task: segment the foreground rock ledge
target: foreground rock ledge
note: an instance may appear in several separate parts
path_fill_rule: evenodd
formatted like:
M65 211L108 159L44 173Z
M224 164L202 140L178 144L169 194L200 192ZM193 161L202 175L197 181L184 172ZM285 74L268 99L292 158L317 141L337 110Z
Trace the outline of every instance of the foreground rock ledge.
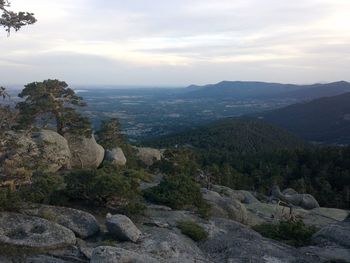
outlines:
M41 250L44 251L54 249L63 248L76 243L76 239L74 234L71 230L59 225L40 218L13 213L2 212L0 215L0 246L25 249Z
M21 212L27 215L32 216L40 217L45 219L59 224L73 231L78 237L82 238L86 238L91 236L97 233L100 229L97 221L94 216L86 212L75 209L65 207L61 207L45 205L37 204L27 209L23 209Z

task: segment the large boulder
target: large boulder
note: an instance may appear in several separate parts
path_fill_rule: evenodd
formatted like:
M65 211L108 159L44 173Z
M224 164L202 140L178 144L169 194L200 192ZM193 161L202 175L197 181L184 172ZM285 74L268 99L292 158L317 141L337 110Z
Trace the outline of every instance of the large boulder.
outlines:
M80 136L70 134L66 135L66 136L71 153L72 157L71 160L71 164L72 168L77 168L75 169L84 168L95 168L99 167L102 162L104 158L105 152L104 148L96 142L95 137L92 135L89 137Z
M220 195L219 193L209 190L203 187L201 190L203 198L211 207L211 214L216 217L232 219L238 222L246 224L248 219L247 217L247 213L246 209L243 204L235 199L228 196Z
M147 255L137 253L133 251L128 250L121 248L114 247L108 246L101 246L94 249L92 254L91 263L159 263L159 261Z
M207 263L212 262L205 253L200 250L196 242L181 233L176 229L171 229L145 226L142 228L145 237L143 238L142 242L136 244L134 243L126 242L119 245L127 250L136 251L140 254L153 257L163 263L202 263Z
M67 140L56 132L49 130L42 130L39 132L33 133L32 138L35 143L40 150L41 154L42 161L48 164L48 170L51 172L55 172L62 168L70 168L70 163L71 155Z
M75 244L76 240L74 233L70 230L62 226L40 218L14 213L1 212L0 215L0 245L1 245L13 248L38 250L43 251L66 247Z
M122 241L126 241L137 242L140 238L142 233L129 218L123 215L118 214L116 215L107 214L106 219L106 225L109 233L113 236Z
M52 221L61 225L73 231L78 237L82 238L86 238L91 236L95 234L99 231L99 226L94 216L86 212L75 209L70 208L53 206L43 205L38 204L26 209L23 209L21 212L29 215L43 218L47 220Z
M207 227L206 226L209 236L207 240L199 244L202 251L207 253L209 257L215 262L233 262L270 263L282 263L302 262L306 263L319 262L319 258L310 256L299 251L295 248L269 239L263 238L260 234L241 224L230 220L220 218L212 219Z
M8 149L10 154L8 159L17 163L32 163L40 167L42 171L51 172L56 172L62 168L70 168L71 153L66 139L57 133L51 130L43 130L31 134L19 133L8 133L9 139L14 141L17 146L13 149Z
M111 150L106 150L105 155L105 160L110 162L115 165L119 166L123 166L126 164L127 160L122 149L118 147Z
M157 149L144 147L134 147L134 148L136 151L136 155L139 160L146 165L149 166L153 165L156 161L160 161L162 157L161 151Z
M275 185L272 190L272 196L286 203L303 208L309 210L320 207L318 202L312 195L308 194L300 194L295 191L296 190L290 189L286 189L284 194L277 185Z

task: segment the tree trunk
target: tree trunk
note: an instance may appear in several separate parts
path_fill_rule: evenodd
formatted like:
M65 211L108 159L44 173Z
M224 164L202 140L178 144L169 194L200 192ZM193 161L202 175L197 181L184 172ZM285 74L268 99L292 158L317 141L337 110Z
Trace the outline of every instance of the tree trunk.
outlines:
M62 118L62 113L58 112L55 113L56 121L56 127L57 133L63 136L64 136L64 124Z

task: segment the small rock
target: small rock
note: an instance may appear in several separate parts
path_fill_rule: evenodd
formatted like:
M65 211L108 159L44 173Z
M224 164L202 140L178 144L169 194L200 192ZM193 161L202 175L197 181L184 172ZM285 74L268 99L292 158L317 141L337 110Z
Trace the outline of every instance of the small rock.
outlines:
M106 225L109 233L117 238L122 241L128 241L137 242L140 238L142 233L129 218L125 216L120 214L116 215L107 214L106 219Z
M135 151L136 149L136 154L140 161L144 163L145 165L149 166L153 165L156 161L160 161L162 157L160 150L152 148L148 148L144 147L145 148L139 147L134 147Z
M111 150L106 150L105 155L105 160L112 162L112 164L119 166L123 166L126 164L127 160L124 154L122 149L118 147Z

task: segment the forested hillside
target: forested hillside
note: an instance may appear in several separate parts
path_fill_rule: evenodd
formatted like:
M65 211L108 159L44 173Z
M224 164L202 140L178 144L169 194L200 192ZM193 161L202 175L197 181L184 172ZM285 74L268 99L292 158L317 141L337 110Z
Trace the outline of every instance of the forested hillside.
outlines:
M266 152L270 152L275 150L295 148L300 147L304 145L303 141L292 135L288 132L282 129L278 128L263 121L247 118L225 118L225 119L215 122L209 125L204 126L185 132L172 135L155 140L151 142L152 145L162 147L181 146L185 145L197 148L214 151L228 151L232 153L243 154L248 154Z
M305 103L298 103L281 109L275 110L258 115L271 123L288 130L300 137L306 140L330 144L350 144L350 93L340 95L322 98Z
M282 130L259 120L234 118L230 118L190 131L153 141L151 144L169 148L165 156L177 164L175 168L165 161L160 165L163 170L178 173L194 173L201 169L212 183L228 186L234 189L246 189L269 195L272 185L277 184L284 188L291 187L302 193L310 193L314 195L322 206L345 208L350 208L350 147L327 147L311 146Z

